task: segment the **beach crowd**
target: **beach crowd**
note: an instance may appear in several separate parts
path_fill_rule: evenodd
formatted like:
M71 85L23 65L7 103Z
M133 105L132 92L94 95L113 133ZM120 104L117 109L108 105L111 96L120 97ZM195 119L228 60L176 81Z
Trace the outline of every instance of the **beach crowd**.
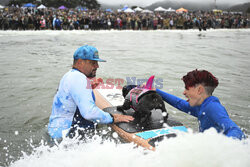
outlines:
M217 29L218 28L249 28L249 19L241 13L223 12L216 13L212 11L208 12L200 11L179 13L173 12L150 12L146 13L138 12L133 13L117 12L109 12L105 10L92 10L72 9L62 10L50 8L43 9L31 8L11 8L7 10L0 10L0 30L109 30L113 29L120 30L145 30L168 29L194 29L205 30L211 28Z

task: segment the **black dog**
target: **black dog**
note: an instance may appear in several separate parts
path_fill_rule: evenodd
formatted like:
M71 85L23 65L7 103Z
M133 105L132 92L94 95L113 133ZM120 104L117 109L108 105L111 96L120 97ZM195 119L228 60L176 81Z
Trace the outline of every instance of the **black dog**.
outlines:
M160 109L162 112L164 116L164 122L167 120L168 116L166 108L161 96L154 91L152 90L147 91L139 96L137 100L136 98L136 104L131 99L131 95L129 94L133 93L133 90L139 90L141 89L136 89L137 86L135 85L126 85L128 86L124 86L122 90L123 97L125 98L123 105L119 106L117 106L117 110L120 111L124 112L124 110L129 110L127 109L133 108L135 112L134 111L133 117L134 117L136 122L137 122L142 126L147 127L148 121L154 109Z

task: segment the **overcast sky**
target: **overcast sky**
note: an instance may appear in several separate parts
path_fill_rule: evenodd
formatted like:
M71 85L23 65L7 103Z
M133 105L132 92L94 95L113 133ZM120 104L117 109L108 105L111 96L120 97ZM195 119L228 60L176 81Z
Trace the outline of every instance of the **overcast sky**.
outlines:
M98 0L98 2L102 3L118 5L126 5L124 4L131 5L140 5L142 6L149 5L155 2L163 1L165 0ZM233 4L237 4L246 2L250 2L250 0L216 0L217 3L229 3L229 2ZM202 3L207 2L215 2L215 0L168 0L171 1L183 1L188 2L186 1L204 2Z

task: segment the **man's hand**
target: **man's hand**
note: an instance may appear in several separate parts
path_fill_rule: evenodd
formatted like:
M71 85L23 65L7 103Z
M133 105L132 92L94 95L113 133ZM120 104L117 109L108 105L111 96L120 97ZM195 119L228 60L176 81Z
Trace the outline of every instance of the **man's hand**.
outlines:
M97 88L100 83L103 83L103 80L100 78L97 79L95 78L91 80L91 85L92 89L93 89Z
M114 123L123 122L129 122L134 120L135 119L131 116L127 115L116 114L112 114L114 119Z

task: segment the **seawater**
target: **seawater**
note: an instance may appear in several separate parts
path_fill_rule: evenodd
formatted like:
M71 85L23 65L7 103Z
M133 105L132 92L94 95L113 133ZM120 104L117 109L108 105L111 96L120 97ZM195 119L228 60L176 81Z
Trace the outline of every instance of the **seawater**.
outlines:
M60 80L64 73L71 69L73 53L79 47L86 44L93 45L98 48L100 57L107 60L106 64L101 62L96 76L105 79L122 79L126 84L127 78L135 77L137 82L140 79L146 79L153 75L157 78L162 79L162 89L182 98L186 98L182 94L184 87L181 77L193 69L205 69L213 73L219 80L219 85L213 94L220 98L221 102L226 108L232 120L236 122L248 136L250 127L250 91L249 87L250 77L250 50L249 46L250 40L250 29L241 29L239 30L210 30L206 31L190 30L184 31L180 30L136 31L0 31L0 117L0 166L105 166L193 166L250 166L249 139L242 141L233 140L217 133L212 129L204 133L197 133L198 127L197 119L167 105L166 107L172 117L181 122L190 129L188 133L159 143L155 152L148 151L137 147L130 143L122 144L110 140L104 141L98 136L86 143L66 140L58 146L51 147L46 144L46 134L48 121L51 110L52 100ZM108 133L109 128L105 128L104 133ZM113 132L112 137L119 139Z

